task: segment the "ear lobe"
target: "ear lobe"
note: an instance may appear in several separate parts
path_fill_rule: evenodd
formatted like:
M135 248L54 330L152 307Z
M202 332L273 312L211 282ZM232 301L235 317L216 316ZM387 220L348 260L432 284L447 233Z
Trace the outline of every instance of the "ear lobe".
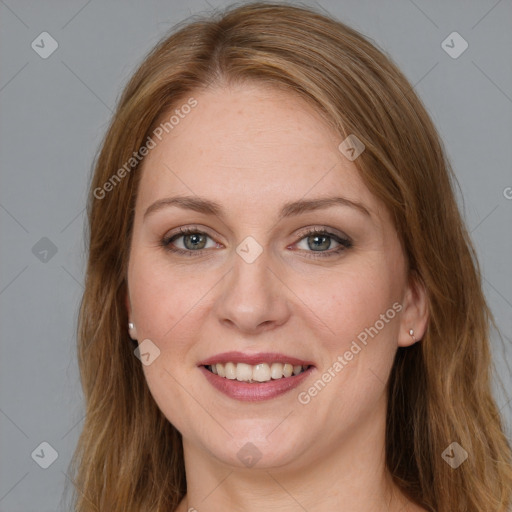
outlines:
M127 326L128 328L129 335L132 340L136 340L137 338L137 333L136 328L132 321L132 310L128 292L128 290L126 290L125 299L125 305L127 310L128 324Z
M130 297L128 293L128 287L126 287L126 293L124 297L124 303L126 307L126 311L128 315L128 331L130 335L130 337L133 340L137 338L137 332L133 323L132 318L132 307L130 303Z
M420 275L415 271L411 271L409 277L409 281L405 295L404 306L398 338L398 345L402 347L410 346L422 339L426 331L429 319L428 296L426 287ZM410 333L411 329L413 332L412 336Z

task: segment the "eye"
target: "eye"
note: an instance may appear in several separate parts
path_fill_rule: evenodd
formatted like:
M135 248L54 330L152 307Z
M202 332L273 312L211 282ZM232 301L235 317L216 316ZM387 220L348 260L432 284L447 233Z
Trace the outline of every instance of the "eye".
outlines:
M161 245L168 251L180 254L191 256L195 253L200 253L202 249L208 248L207 245L207 239L210 238L208 234L197 229L193 228L180 228L179 233L167 237L162 240ZM178 239L184 239L180 242L183 244L183 248L173 246ZM217 244L213 242L213 246L215 248ZM212 246L211 244L209 248L213 247Z
M352 247L352 241L347 237L337 235L324 229L309 229L299 235L300 239L296 244L305 244L305 247L299 248L305 252L304 256L312 258L332 257ZM219 246L208 234L196 228L190 227L186 228L180 228L179 232L163 239L161 244L167 251L181 255L190 256L201 255L203 249L205 249ZM174 244L181 239L182 249ZM332 248L333 240L338 246L333 250L327 250ZM212 239L212 244L208 248L207 243L208 238Z
M297 244L305 244L305 247L298 247L312 254L305 254L306 257L318 258L334 256L352 247L352 241L347 237L343 237L335 234L324 229L313 229L300 234L301 238ZM332 248L333 239L338 246L330 251L326 251Z

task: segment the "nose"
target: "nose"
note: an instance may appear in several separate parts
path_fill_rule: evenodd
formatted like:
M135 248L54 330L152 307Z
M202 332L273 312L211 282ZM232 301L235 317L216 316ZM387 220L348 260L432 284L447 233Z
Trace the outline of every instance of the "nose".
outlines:
M253 334L273 329L285 323L290 315L290 305L288 299L289 291L278 271L270 267L271 263L268 250L264 250L255 261L249 263L237 254L234 257L233 267L224 280L223 286L216 300L214 311L219 321L226 326L248 334Z

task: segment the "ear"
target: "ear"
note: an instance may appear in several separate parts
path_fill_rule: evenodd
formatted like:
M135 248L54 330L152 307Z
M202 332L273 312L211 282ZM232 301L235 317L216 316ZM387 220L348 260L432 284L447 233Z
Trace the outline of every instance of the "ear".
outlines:
M125 297L125 304L127 311L128 322L133 324L132 315L132 310L127 286L126 288ZM137 340L137 334L136 327L135 324L133 328L129 328L129 326L127 326L130 338L133 340Z
M416 271L412 270L409 275L407 287L403 303L403 310L398 340L398 345L402 347L410 346L422 339L426 331L429 319L428 300L427 291L422 279ZM411 328L414 332L412 337L410 333Z

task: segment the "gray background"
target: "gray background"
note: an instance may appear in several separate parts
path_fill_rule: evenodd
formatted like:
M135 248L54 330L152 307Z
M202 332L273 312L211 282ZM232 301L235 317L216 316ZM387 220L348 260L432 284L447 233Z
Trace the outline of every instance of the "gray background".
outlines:
M30 2L19 0L0 0L0 143L1 159L0 220L2 241L0 247L0 320L2 351L0 375L0 511L64 511L61 499L68 464L82 426L84 411L76 361L75 336L77 309L83 288L85 199L91 164L121 89L146 52L178 21L210 8L205 1L112 1L88 0ZM507 435L511 438L512 401L512 282L511 263L512 173L512 0L437 1L405 0L386 1L322 0L320 6L370 37L393 58L412 83L426 105L442 137L462 189L461 207L476 246L485 278L484 289L504 340L493 334L493 356L506 393L495 384L496 399L507 423ZM48 31L60 46L51 56L43 60L30 46L41 32ZM441 42L455 30L470 44L462 55L454 60L442 49ZM45 440L58 452L58 457L48 469L42 469L30 455ZM58 250L46 255L33 246L46 236ZM210 0L210 4L220 8L229 2Z

